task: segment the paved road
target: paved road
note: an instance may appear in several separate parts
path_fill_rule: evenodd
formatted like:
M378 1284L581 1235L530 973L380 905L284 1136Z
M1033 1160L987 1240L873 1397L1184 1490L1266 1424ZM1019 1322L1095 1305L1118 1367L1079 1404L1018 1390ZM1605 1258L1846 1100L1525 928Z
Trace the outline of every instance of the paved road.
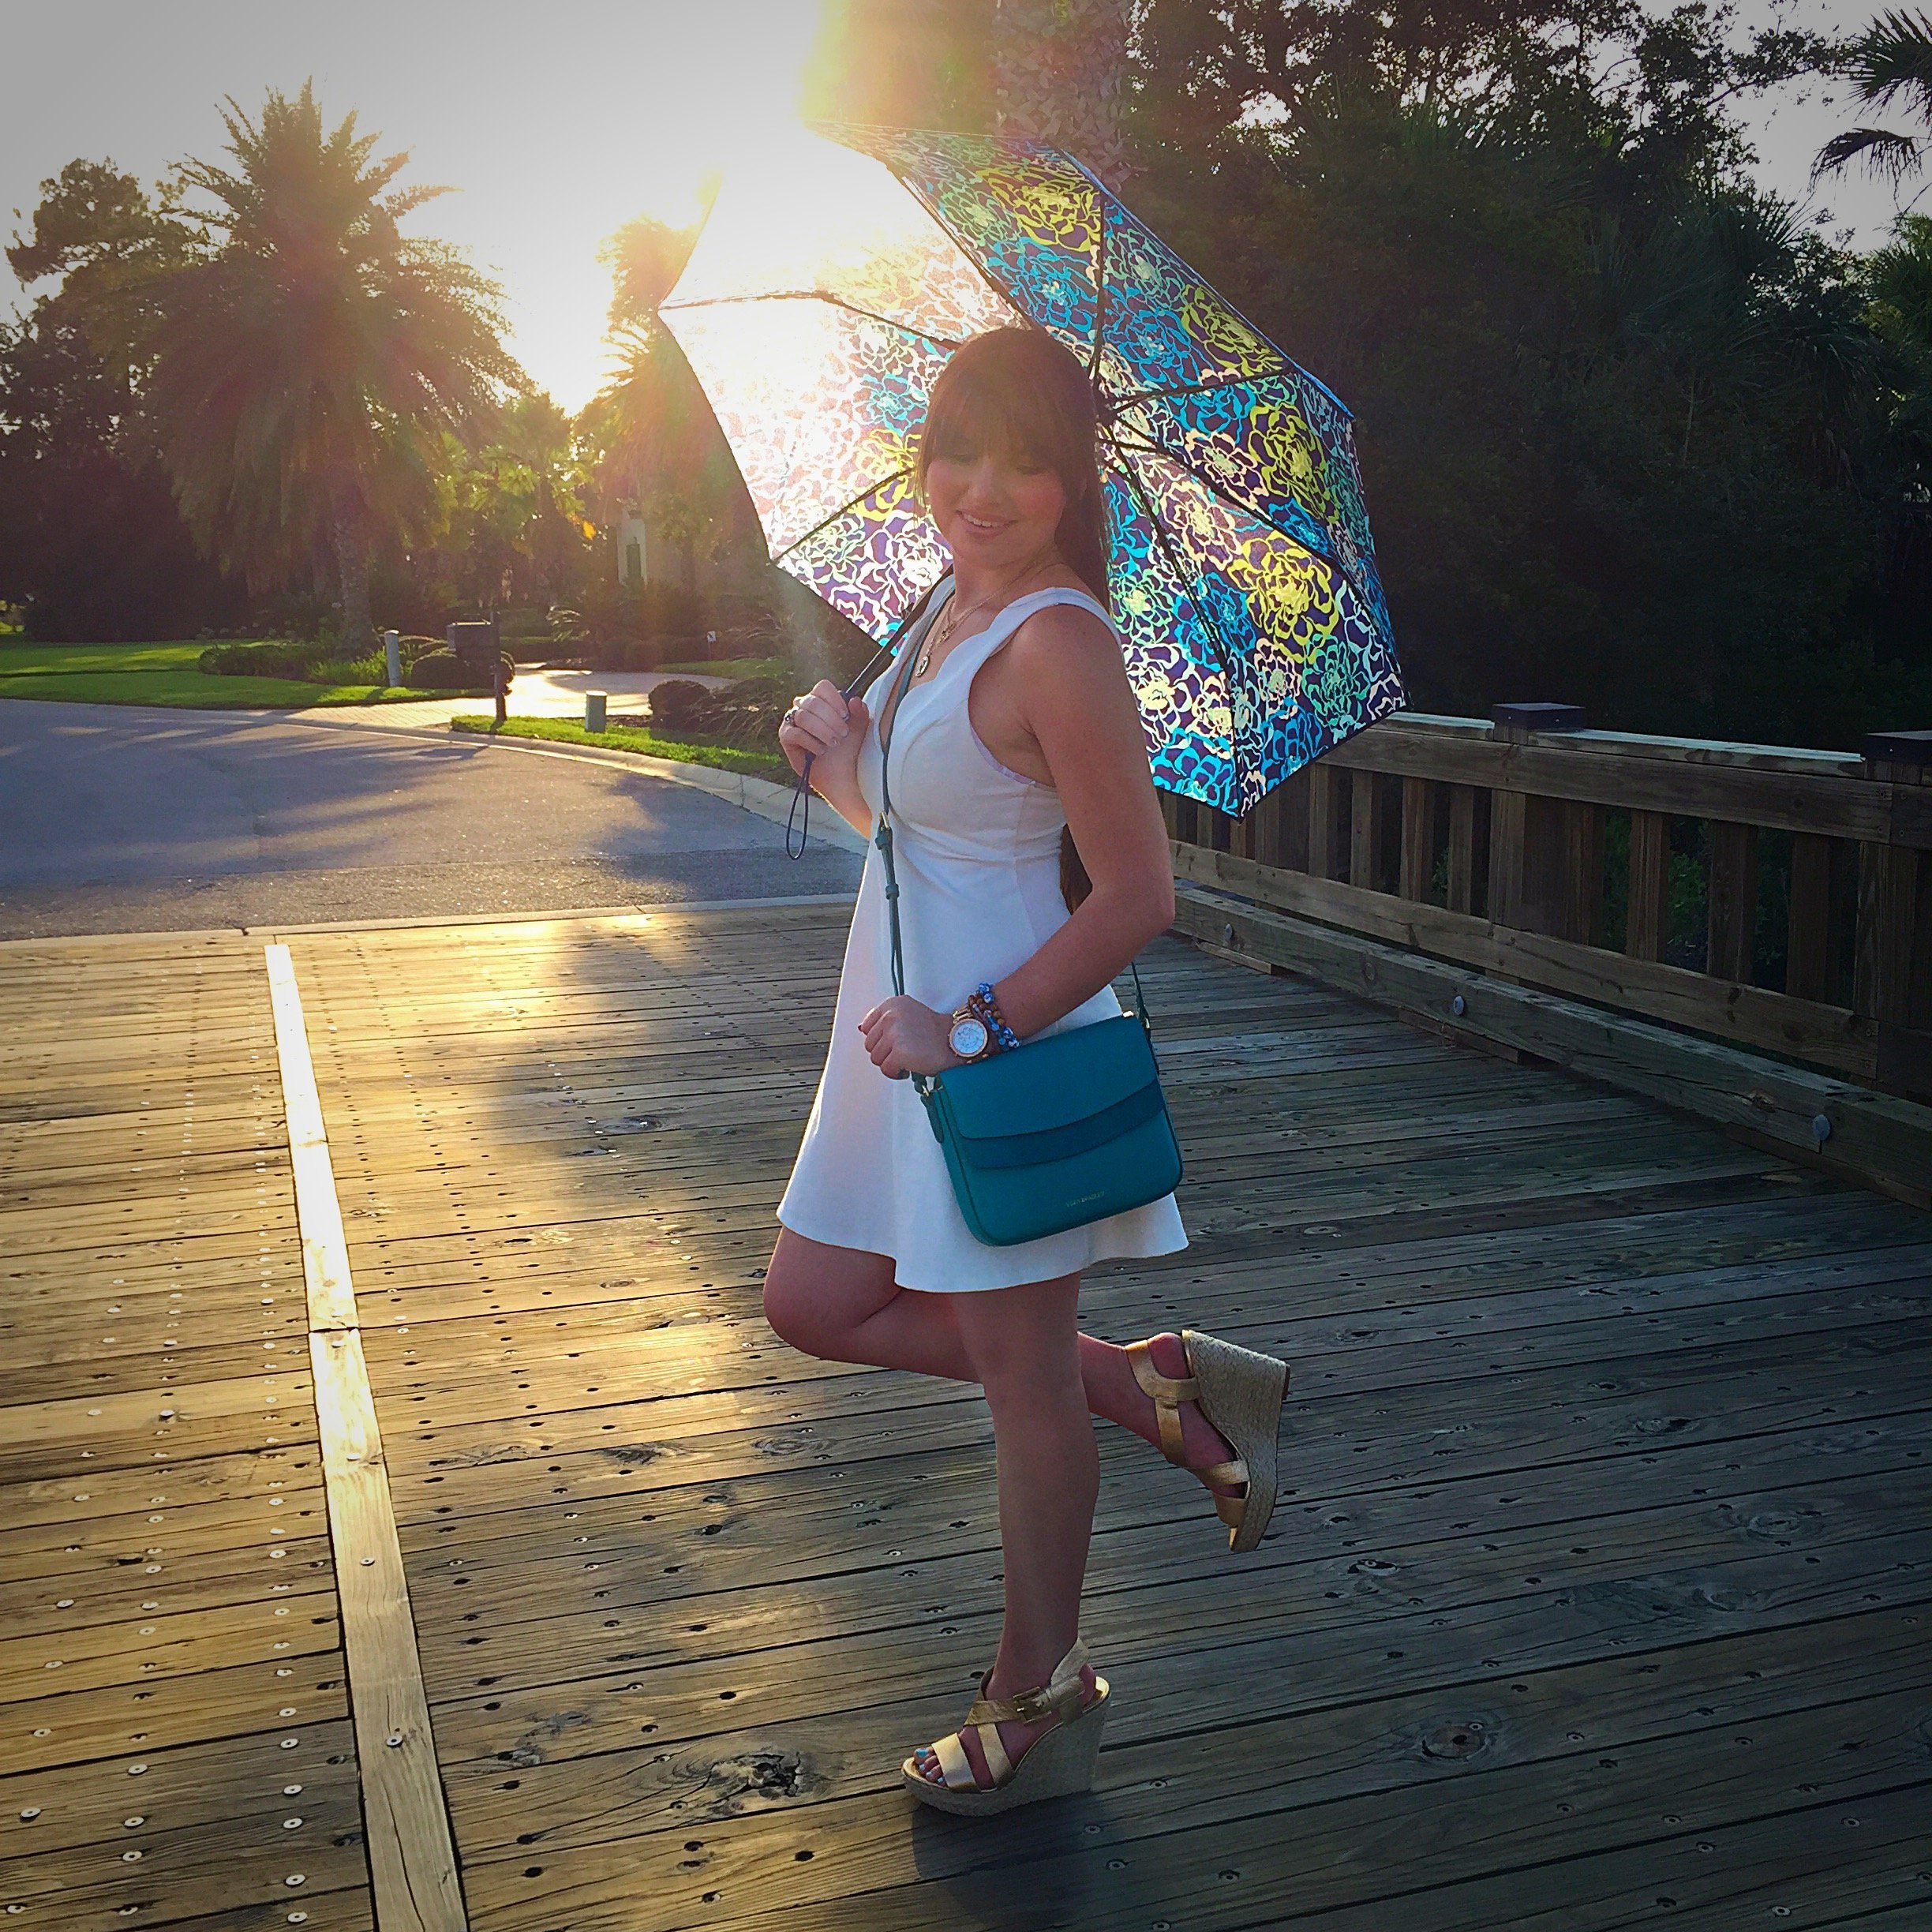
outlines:
M851 889L860 863L856 855L816 840L802 862L786 859L781 828L717 799L635 772L469 739L444 742L334 724L12 701L0 704L0 938L552 911L606 905L820 893Z

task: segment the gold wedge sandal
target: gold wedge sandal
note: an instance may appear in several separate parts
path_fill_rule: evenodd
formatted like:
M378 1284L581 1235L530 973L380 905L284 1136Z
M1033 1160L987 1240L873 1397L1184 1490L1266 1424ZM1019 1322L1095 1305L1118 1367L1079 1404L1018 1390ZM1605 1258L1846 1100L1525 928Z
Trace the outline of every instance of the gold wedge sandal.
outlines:
M1244 1554L1258 1546L1273 1511L1277 1489L1277 1438L1290 1370L1283 1361L1224 1342L1200 1331L1185 1330L1181 1337L1190 1376L1185 1380L1166 1376L1155 1368L1150 1345L1143 1340L1125 1350L1139 1387L1155 1401L1162 1452L1174 1465L1189 1469L1184 1454L1180 1404L1196 1401L1206 1420L1226 1438L1235 1451L1234 1459L1209 1468L1190 1469L1215 1494L1216 1513L1229 1527L1230 1550ZM1215 1488L1215 1484L1241 1485L1239 1495L1225 1495Z
M902 1762L904 1784L923 1802L949 1813L985 1817L1041 1800L1086 1790L1091 1786L1110 1692L1106 1679L1095 1676L1095 1695L1087 1703L1080 1673L1089 1656L1084 1642L1079 1642L1055 1667L1049 1683L1004 1700L989 1699L983 1692L968 1709L965 1724L976 1728L993 1785L979 1786L958 1734L949 1734L930 1746L945 1781L938 1784L919 1773L914 1758ZM1014 1765L1002 1746L997 1725L1004 1721L1038 1724L1050 1716L1059 1721L1039 1735Z

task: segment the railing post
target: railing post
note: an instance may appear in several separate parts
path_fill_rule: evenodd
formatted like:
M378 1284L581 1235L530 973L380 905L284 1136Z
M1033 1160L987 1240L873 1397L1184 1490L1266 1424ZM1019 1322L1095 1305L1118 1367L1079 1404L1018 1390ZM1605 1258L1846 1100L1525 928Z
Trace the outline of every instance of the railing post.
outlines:
M1341 876L1338 854L1341 818L1341 796L1343 774L1340 769L1318 762L1309 769L1310 787L1308 870L1312 876L1333 879Z
M1447 871L1447 905L1450 911L1467 915L1474 913L1477 897L1478 847L1477 814L1480 795L1477 786L1458 783L1451 786L1449 841Z
M1661 960L1668 937L1670 844L1668 815L1661 812L1633 809L1631 821L1625 952L1631 958L1649 961Z
M1587 943L1597 923L1601 889L1601 809L1509 790L1496 793L1492 803L1488 917L1496 923ZM1527 743L1535 736L1585 730L1586 714L1576 706L1536 703L1498 706L1492 712L1495 735L1509 743Z
M1881 1084L1914 1094L1932 1091L1932 852L1895 840L1859 843L1858 904L1853 1011L1876 1027L1878 1077ZM1874 734L1863 746L1866 776L1895 787L1894 822L1901 816L1901 803L1921 826L1926 816L1915 795L1932 785L1932 731Z
M1256 815L1259 810L1258 807L1243 815L1230 816L1226 819L1227 841L1226 848L1232 856L1252 859L1254 856L1254 838Z
M1710 822L1707 902L1707 950L1705 970L1712 975L1741 984L1750 980L1758 889L1758 830L1754 826L1714 819Z
M1348 882L1359 889L1379 890L1379 860L1382 831L1380 792L1375 772L1357 769L1352 773Z
M1428 779L1405 776L1402 783L1400 859L1398 893L1404 900L1417 903L1427 900L1433 871L1436 805L1435 787Z
M1791 877L1788 916L1786 992L1795 997L1821 1002L1830 995L1833 976L1833 907L1832 881L1833 841L1825 836L1795 833L1792 835Z

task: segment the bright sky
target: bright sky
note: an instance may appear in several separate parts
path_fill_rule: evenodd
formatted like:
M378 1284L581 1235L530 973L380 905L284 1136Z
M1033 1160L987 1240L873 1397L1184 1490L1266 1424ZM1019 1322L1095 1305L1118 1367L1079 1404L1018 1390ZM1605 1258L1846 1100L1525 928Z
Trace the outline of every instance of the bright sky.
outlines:
M610 273L596 258L605 239L641 212L681 223L695 217L698 182L724 158L751 151L773 126L795 122L799 71L818 24L822 0L573 0L567 6L460 0L0 0L0 43L9 86L0 124L0 222L11 237L8 210L32 211L39 182L76 156L109 159L148 180L183 155L215 159L224 139L217 108L225 94L253 110L270 85L292 93L309 77L331 122L354 109L361 129L382 133L381 152L410 151L406 180L456 186L412 219L412 230L457 242L504 282L509 299L513 350L540 384L573 410L599 387ZM0 302L14 287L0 261Z
M9 88L0 125L0 212L32 209L40 181L77 156L108 159L148 179L182 155L215 158L223 142L216 105L228 93L253 109L270 84L291 92L310 76L331 119L354 108L362 125L414 156L407 179L458 186L415 218L415 228L461 244L506 284L515 352L540 384L573 410L598 387L608 277L596 253L607 236L639 212L688 219L698 181L721 159L747 152L795 114L798 70L818 26L822 0L581 0L564 7L486 0L0 0L0 39ZM1765 182L1870 244L1881 238L1893 208L1889 188L1849 178L1810 197L1805 182L1811 155L1829 134L1852 123L1852 110L1815 88L1752 115ZM1818 25L1848 15L1844 0L1791 0L1782 14ZM1743 0L1743 18L1769 18L1771 0Z

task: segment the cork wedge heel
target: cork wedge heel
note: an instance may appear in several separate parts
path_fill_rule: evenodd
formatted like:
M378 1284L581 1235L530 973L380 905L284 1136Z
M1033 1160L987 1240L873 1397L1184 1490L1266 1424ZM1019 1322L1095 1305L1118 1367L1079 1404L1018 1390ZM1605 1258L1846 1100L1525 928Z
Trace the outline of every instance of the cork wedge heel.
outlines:
M1290 1372L1286 1363L1196 1331L1184 1330L1181 1339L1189 1374L1185 1379L1166 1376L1155 1368L1148 1342L1136 1342L1125 1350L1137 1383L1155 1402L1162 1451L1169 1461L1193 1473L1215 1493L1216 1513L1229 1528L1230 1552L1245 1554L1259 1545L1271 1515L1277 1495L1279 1431ZM1189 1400L1197 1403L1203 1415L1234 1450L1234 1459L1206 1469L1192 1469L1185 1458L1180 1406ZM1238 1485L1239 1494L1221 1492Z

